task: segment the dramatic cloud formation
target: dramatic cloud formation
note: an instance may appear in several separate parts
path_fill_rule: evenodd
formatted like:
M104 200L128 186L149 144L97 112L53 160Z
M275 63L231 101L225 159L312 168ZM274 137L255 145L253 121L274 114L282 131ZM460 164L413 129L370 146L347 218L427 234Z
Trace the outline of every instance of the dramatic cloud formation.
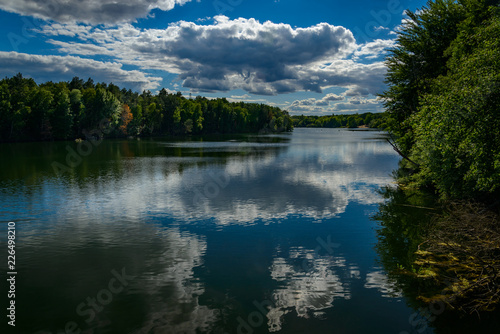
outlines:
M97 82L111 82L129 86L139 91L146 89L155 89L159 87L162 78L149 76L142 72L137 70L127 71L123 69L121 64L114 62L102 62L94 60L71 56L34 55L14 52L4 52L0 51L0 72L8 76L16 75L19 71L39 81L70 81L72 77L85 75L92 78Z
M79 0L0 0L0 9L7 11L48 20L53 20L59 22L82 22L96 24L109 23L128 22L133 21L137 18L146 17L154 9L166 11L173 9L177 5L182 5L192 0L123 0L119 1L113 0L87 0L83 1Z
M96 27L74 24L55 24L44 26L39 32L48 36L73 36L73 41L50 39L49 43L56 45L61 53L86 56L103 55L113 57L125 64L137 66L145 70L160 70L178 75L184 87L199 91L211 92L241 89L253 94L272 95L302 91L322 92L324 88L335 86L347 87L349 91L345 95L352 96L374 94L381 92L386 69L382 61L366 64L355 61L362 56L371 59L378 57L386 46L390 46L392 42L380 40L361 46L357 44L350 30L324 23L305 28L293 28L289 25L242 18L231 20L224 16L215 16L213 24L204 25L183 21L170 24L166 29L140 29L128 24L110 28Z
M297 113L327 114L334 112L352 113L383 110L382 105L373 98L387 89L384 80L388 69L383 62L389 50L395 46L395 32L407 23L408 17L403 10L404 4L389 4L386 9L370 2L366 3L368 14L362 16L357 8L338 8L338 3L325 1L307 3L284 1L258 1L252 4L239 0L41 0L0 0L0 11L4 16L6 37L0 50L20 52L18 56L9 56L8 64L0 64L7 76L20 71L26 76L35 78L39 82L43 80L71 80L70 75L81 77L95 76L98 81L112 82L137 91L148 89L155 93L160 88L209 97L224 97L234 101L246 101L273 105ZM345 11L345 20L340 21L338 16L328 16L331 10ZM17 68L9 67L14 57ZM56 64L48 69L49 59ZM91 60L96 61L96 66L89 65ZM42 58L48 55L61 58ZM334 92L336 96L324 96Z

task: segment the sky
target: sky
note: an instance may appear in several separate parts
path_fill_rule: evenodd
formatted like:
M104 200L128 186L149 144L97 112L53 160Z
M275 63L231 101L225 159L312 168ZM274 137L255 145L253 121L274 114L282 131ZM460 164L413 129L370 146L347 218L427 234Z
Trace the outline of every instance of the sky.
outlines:
M293 115L319 115L346 114L383 111L383 106L377 95L385 90L384 79L386 69L384 62L388 49L394 46L397 32L405 18L405 9L414 11L425 6L426 0L307 0L12 0L0 0L0 77L11 77L19 72L41 83L48 81L70 81L75 75L85 80L90 77L96 82L110 83L139 92L149 90L154 93L164 88L171 92L181 91L184 96L224 97L231 101L257 102L277 106L288 111Z

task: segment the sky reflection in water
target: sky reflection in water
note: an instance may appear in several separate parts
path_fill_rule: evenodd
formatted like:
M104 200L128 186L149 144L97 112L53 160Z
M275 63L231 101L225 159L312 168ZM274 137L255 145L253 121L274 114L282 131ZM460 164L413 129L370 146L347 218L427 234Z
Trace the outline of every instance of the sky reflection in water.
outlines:
M411 310L404 305L399 291L376 262L374 223L370 219L381 199L377 189L392 182L391 171L397 167L398 157L379 132L365 132L330 129L295 129L293 134L195 139L184 141L105 141L72 172L57 176L50 169L51 161L64 159L64 145L59 143L55 154L34 157L29 172L19 172L4 165L5 173L0 179L0 198L3 204L0 220L18 220L19 258L21 291L19 298L30 304L19 310L25 331L47 333L64 327L68 321L75 321L82 330L118 333L193 333L198 332L233 333L246 331L295 333L307 328L313 332L326 332L326 328L338 328L340 332L398 332L406 328ZM78 304L107 286L111 270L123 268L134 277L123 293L118 294L90 321L76 311ZM9 159L25 166L25 158L13 155ZM28 146L21 145L10 151L4 146L4 156ZM265 305L264 313L254 305Z

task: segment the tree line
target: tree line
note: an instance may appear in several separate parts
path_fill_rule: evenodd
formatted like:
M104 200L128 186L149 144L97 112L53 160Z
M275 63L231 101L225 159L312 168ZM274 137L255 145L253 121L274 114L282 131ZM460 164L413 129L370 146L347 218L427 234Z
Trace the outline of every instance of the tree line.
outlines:
M343 114L339 115L307 116L302 115L298 116L291 116L294 127L312 127L323 128L321 127L330 128L356 128L362 126L374 128L384 129L388 127L389 118L387 113L374 113L368 112L368 113L349 115Z
M406 157L404 165L411 172L409 177L403 178L403 182L415 187L434 189L442 198L499 200L500 194L500 0L430 0L425 7L415 12L407 12L408 18L398 34L396 46L392 49L387 59L388 72L386 78L388 88L381 96L384 100L387 111L394 120L390 125L390 130L400 151Z
M144 136L178 135L220 133L272 132L291 131L293 127L289 113L276 107L256 103L230 102L223 98L209 99L199 96L193 99L183 97L180 92L173 94L163 89L155 96L149 91L144 91L140 94L112 84L96 83L90 78L86 81L77 77L68 82L46 82L38 85L32 78L25 78L20 74L0 81L0 141L26 141L65 140L83 138L92 130L101 127L104 120L110 130L105 132L107 137Z

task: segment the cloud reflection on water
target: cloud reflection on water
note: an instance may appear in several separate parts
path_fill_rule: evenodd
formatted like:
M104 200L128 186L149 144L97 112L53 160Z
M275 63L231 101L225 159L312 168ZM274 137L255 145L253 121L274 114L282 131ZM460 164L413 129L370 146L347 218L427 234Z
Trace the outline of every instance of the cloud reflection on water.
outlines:
M304 132L298 129L293 135L276 143L252 141L152 143L170 151L127 156L103 157L96 151L95 156L89 156L81 172L56 178L46 177L36 184L9 189L0 195L10 209L9 215L37 221L24 231L25 251L31 262L24 262L39 281L43 281L43 270L33 265L56 253L61 263L80 263L90 251L99 262L95 268L73 268L69 282L99 276L103 266L111 270L121 260L129 270L137 273L137 282L131 284L127 297L140 299L141 326L136 326L135 334L209 331L220 318L220 312L198 301L206 292L206 284L196 273L197 268L203 268L208 246L203 230L187 232L185 227L214 225L223 230L231 225L247 226L270 222L285 224L290 217L318 221L340 216L351 203L370 205L383 200L376 190L393 180L387 173L399 158L383 140L372 140L373 134L350 133L346 131ZM278 251L274 256L269 255L269 275L279 287L271 291L275 303L267 315L269 331L278 331L282 326L284 316L293 311L300 318L320 317L339 300L352 298L351 282L365 280L364 289L377 289L384 298L400 297L383 272L377 269L368 273L342 255L317 255L308 247L292 246L286 253ZM51 250L40 251L40 245L51 243ZM60 286L59 292L71 291L72 287ZM28 203L28 209L20 207L18 203ZM89 293L95 293L93 285L89 283ZM85 296L77 296L74 307ZM59 264L50 262L54 269Z
M195 235L180 232L177 228L163 230L154 236L160 238L165 246L158 256L145 259L144 263L146 270L136 285L139 294L147 296L149 312L147 312L147 320L142 324L142 328L132 333L140 334L145 333L190 333L207 332L217 319L217 311L199 303L198 299L205 292L204 284L197 279L194 274L194 268L202 265L207 246L206 241Z
M341 257L325 256L318 256L314 251L299 247L290 248L289 257L275 257L270 268L271 277L280 283L281 287L273 292L274 305L267 314L269 331L274 332L281 330L283 316L294 309L298 317L308 318L312 315L318 318L322 315L321 311L332 306L335 298L350 299L350 291L342 282L337 269L346 267L345 259Z

